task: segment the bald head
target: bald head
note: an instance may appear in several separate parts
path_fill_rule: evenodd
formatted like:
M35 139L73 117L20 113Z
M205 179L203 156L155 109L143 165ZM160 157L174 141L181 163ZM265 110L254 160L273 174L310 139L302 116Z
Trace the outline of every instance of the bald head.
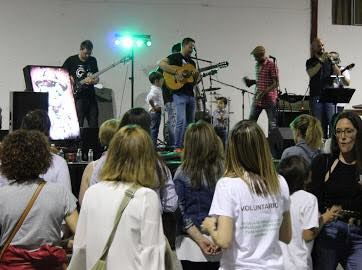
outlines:
M324 48L324 44L321 40L320 38L315 38L312 43L311 46L311 48L312 54L321 55L325 52Z

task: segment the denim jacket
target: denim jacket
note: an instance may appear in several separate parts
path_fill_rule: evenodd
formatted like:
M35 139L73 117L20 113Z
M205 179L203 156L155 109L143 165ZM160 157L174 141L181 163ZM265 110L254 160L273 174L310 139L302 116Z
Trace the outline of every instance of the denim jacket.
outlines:
M177 170L174 177L174 181L178 198L178 203L182 218L180 222L181 223L181 228L185 231L194 225L199 228L204 218L208 216L209 210L211 206L212 201L215 189L215 187L208 187L206 182L199 188L193 188L191 185L191 181L189 177L185 174L180 166Z

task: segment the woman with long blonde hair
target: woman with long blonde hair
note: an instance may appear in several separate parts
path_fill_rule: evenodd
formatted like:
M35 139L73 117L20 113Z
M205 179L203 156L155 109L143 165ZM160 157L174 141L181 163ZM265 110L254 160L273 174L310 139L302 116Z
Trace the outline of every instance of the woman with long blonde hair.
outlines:
M217 180L223 175L223 144L211 125L203 121L199 121L190 125L186 131L184 143L184 154L182 164L175 173L174 180L179 201L179 208L181 212L180 225L181 229L178 233L176 240L176 252L178 257L182 264L184 270L197 269L218 269L219 265L219 256L215 256L219 249L210 238L200 232L200 225L204 218L208 215Z
M313 158L321 153L320 149L322 145L323 134L322 127L320 121L316 118L310 115L302 114L293 120L289 127L292 129L295 143L295 146L292 146L284 150L281 159L284 159L290 156L295 156L293 155L302 156L310 164Z
M202 225L203 229L209 233L216 244L224 249L220 263L220 269L283 269L283 263L279 240L288 243L291 238L291 229L289 209L289 191L286 181L276 173L267 141L261 128L253 121L239 121L229 135L226 156L225 175L217 183L210 212L211 217L206 218Z
M74 241L73 256L70 266L74 269L91 269L100 257L114 225L116 213L127 190L135 184L142 186L135 193L122 215L108 253L107 262L107 269L140 270L146 269L155 270L164 270L165 240L162 225L158 196L153 189L159 185L156 174L156 162L157 158L150 135L140 127L134 125L121 128L114 136L110 144L105 164L101 172L102 181L90 187L85 193Z

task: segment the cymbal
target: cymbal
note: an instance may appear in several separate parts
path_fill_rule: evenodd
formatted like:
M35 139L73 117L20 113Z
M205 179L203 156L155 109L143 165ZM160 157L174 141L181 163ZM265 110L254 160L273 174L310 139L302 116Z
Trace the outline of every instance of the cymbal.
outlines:
M204 90L205 91L214 91L222 89L219 87L212 87Z

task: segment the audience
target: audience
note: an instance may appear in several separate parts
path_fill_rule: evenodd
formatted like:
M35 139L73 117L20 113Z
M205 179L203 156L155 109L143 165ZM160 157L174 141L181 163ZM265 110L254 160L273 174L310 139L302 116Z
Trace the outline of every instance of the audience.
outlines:
M131 270L160 270L164 270L165 241L159 207L159 198L153 189L159 186L159 180L156 172L157 156L151 138L148 133L138 126L125 126L115 134L110 144L105 164L101 171L101 181L87 190L84 197L74 242L73 257L70 263L70 269L91 269L100 257L113 227L116 214L126 190L135 184L142 186L136 192L133 198L125 209L121 218L113 241L110 247L106 261L108 270L116 269Z
M293 120L290 126L293 132L294 140L296 145L285 149L282 155L281 160L282 160L290 156L296 155L301 156L310 164L314 157L321 153L320 149L322 145L323 132L320 121L316 118L310 115L302 114Z
M77 222L78 214L76 207L76 199L63 184L47 182L44 186L45 181L39 177L48 170L53 158L50 151L47 139L40 131L17 130L6 137L2 143L0 154L1 163L0 168L1 173L8 180L8 184L0 188L0 246L4 247L5 242L11 240L10 246L5 251L1 260L0 269L25 269L30 270L63 269L66 259L65 251L57 246L61 239L61 227L63 219L74 234ZM14 231L15 226L37 188L43 186L43 187L19 229ZM11 241L12 231L16 232Z
M202 226L211 236L215 243L223 249L220 265L220 269L226 270L239 269L284 269L281 249L278 240L289 243L291 239L291 226L289 208L290 203L288 186L283 177L278 176L274 168L269 147L263 131L254 121L239 121L229 134L226 155L225 175L217 183L209 215L203 222Z
M170 171L164 163L160 157L157 157L157 175L159 179L160 186L156 188L160 198L162 211L167 212L174 212L177 208L177 197L174 184L172 180L172 176ZM150 134L151 117L147 111L142 108L132 108L126 112L121 120L120 124L120 128L130 124L134 124L139 126L143 129L149 134ZM99 160L95 166L90 181L90 185L96 184L101 181L100 172L104 166L107 155L108 154L104 154Z
M111 140L116 132L117 132L119 128L120 120L116 119L110 119L102 123L102 124L99 129L99 135L98 133L100 144L106 149L107 149L109 145ZM80 187L79 196L78 195L80 206L82 203L83 197L85 192L88 188L90 184L90 179L95 167L96 167L100 159L99 159L89 163L86 167L83 173ZM105 152L102 154L104 155L107 153Z
M51 163L48 169L45 173L40 175L45 181L54 183L58 183L64 186L70 191L72 191L69 169L67 163L65 159L51 152ZM47 137L49 137L49 132L51 124L50 120L46 111L40 110L35 110L27 113L22 121L21 128L27 130L36 130L41 132ZM0 186L6 182L4 178L0 176Z
M318 205L317 198L312 194L304 190L310 177L310 171L308 162L301 156L289 156L281 161L278 168L278 172L286 179L289 188L291 204L290 209L292 228L292 241L287 245L281 242L280 244L282 249L285 269L312 270L313 268L311 254L313 246L313 241L317 235L320 229L323 225L332 221L337 215L333 210L328 209L324 214L319 217L318 210Z
M201 120L196 123L191 124L186 130L184 142L184 152L182 164L175 173L174 180L179 201L179 208L181 212L181 231L176 239L176 250L179 261L180 260L184 270L195 269L218 269L220 256L214 256L220 251L217 245L214 244L210 237L205 235L200 232L200 225L209 212L217 180L223 175L223 144L211 125Z
M353 270L361 269L362 261L362 229L361 224L362 202L362 183L361 179L362 165L362 121L357 114L350 112L344 112L338 115L333 129L332 142L332 150L331 154L324 154L320 155L314 159L311 166L312 174L311 191L317 198L320 212L333 207L338 209L338 217L332 222L324 226L316 239L313 257L314 269L329 270L336 269L339 262L344 269Z

